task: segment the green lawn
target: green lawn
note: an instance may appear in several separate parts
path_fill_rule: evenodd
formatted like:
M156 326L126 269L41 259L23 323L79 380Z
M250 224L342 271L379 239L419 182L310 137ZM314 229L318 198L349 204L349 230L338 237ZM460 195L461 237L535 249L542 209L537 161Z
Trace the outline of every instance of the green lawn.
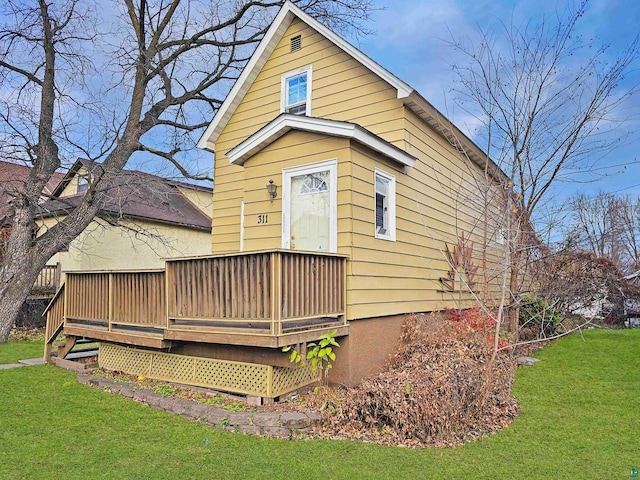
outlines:
M0 365L4 364L15 363L19 360L41 357L43 356L44 348L44 342L40 340L22 341L11 342L5 345L0 344Z
M539 353L540 364L519 369L514 392L522 406L522 413L510 427L484 440L455 449L413 449L386 447L347 441L282 441L230 434L146 407L137 403L77 384L74 374L47 365L0 371L0 478L13 479L65 478L214 479L323 479L327 478L488 479L628 479L631 467L640 467L640 335L638 330L615 332L593 331L563 339Z

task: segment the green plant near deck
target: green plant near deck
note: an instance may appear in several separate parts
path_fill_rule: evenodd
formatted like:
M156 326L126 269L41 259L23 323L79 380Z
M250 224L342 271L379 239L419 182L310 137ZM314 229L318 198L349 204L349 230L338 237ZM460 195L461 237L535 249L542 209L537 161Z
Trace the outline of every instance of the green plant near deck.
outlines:
M335 352L333 351L334 347L339 347L338 343L335 339L336 329L330 332L319 336L317 342L311 342L306 345L307 348L306 359L292 346L284 346L282 352L290 352L289 357L290 362L300 366L305 365L307 361L311 361L311 367L314 372L320 369L323 375L323 382L326 383L329 370L331 369L336 358Z
M179 391L178 387L172 385L166 384L162 384L160 385L152 385L151 390L156 393L158 393L164 398L172 396Z
M545 301L536 297L524 297L521 302L519 313L519 319L520 327L532 330L535 335L541 337L550 336L556 333L556 330L561 321L561 317L557 310L551 306Z

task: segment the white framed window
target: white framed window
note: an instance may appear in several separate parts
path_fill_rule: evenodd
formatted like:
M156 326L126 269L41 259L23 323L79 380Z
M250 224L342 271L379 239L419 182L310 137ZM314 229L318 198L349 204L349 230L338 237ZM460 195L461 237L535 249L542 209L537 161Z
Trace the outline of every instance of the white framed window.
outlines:
M87 191L89 186L89 176L87 175L80 175L78 176L77 185L77 193L83 193Z
M287 113L310 116L311 112L311 97L312 69L310 65L305 68L288 73L282 76L281 85L281 113Z
M392 241L396 241L396 211L395 192L396 194L395 176L389 174L377 168L375 170L375 237L378 238Z

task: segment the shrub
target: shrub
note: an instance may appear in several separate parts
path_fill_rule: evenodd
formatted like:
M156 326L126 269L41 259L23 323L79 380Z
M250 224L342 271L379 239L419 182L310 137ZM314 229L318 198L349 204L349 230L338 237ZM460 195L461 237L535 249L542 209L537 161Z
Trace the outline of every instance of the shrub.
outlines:
M519 314L519 323L523 339L543 338L554 335L561 320L559 313L545 301L539 298L533 297L524 297L521 302Z
M490 345L493 345L495 337L492 332L494 332L496 321L478 308L479 307L475 307L471 309L459 310L455 309L447 310L447 313L450 319L452 328L457 332L475 332L484 334ZM506 338L499 337L498 342L498 350L508 349L510 345Z

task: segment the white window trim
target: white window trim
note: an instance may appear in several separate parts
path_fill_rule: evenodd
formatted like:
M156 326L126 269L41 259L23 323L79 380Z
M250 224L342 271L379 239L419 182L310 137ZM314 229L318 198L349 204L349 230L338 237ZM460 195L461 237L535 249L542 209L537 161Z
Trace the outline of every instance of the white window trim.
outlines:
M387 173L381 169L375 168L374 175L374 215L373 222L375 238L396 242L396 183L395 176ZM388 225L387 232L383 234L378 233L376 225L376 177L379 176L389 181L388 188L387 213Z
M290 225L289 219L290 215L291 177L314 173L329 170L330 225L330 243L328 251L331 253L337 253L337 159L332 159L326 161L284 169L282 175L283 181L282 192L282 249L290 249L291 240Z
M245 202L241 200L240 209L240 241L239 250L240 252L244 252L244 221Z
M85 193L88 191L90 184L89 174L81 174L77 176L76 189L76 194Z
M287 105L286 102L286 81L290 78L306 72L307 76L306 108L305 115L307 116L311 116L311 102L312 80L312 66L310 65L305 67L282 75L281 80L281 98L280 113L285 113Z

